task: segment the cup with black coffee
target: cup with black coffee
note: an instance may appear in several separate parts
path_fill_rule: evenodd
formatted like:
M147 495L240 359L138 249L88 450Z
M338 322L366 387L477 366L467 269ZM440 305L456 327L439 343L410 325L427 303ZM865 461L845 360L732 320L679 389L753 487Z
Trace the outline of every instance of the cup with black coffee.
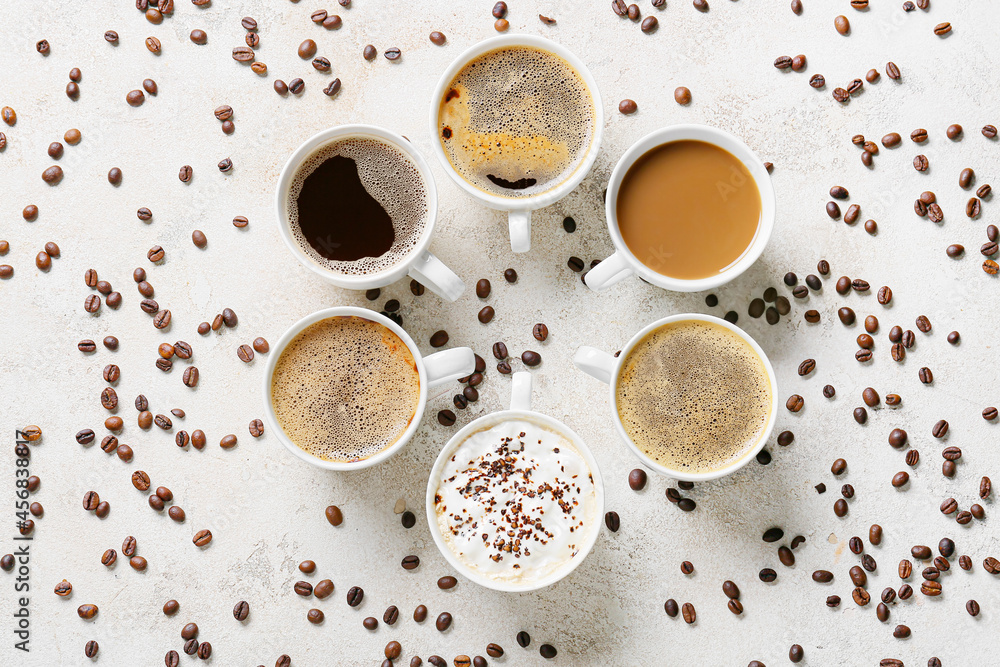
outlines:
M288 159L279 177L275 201L282 239L303 265L339 287L362 290L383 287L408 275L446 300L455 301L465 288L462 280L428 250L437 216L437 192L427 163L406 138L379 127L367 125L344 125L320 132L301 145Z
M574 357L575 366L610 386L611 415L619 435L644 465L672 478L694 482L719 478L738 470L761 450L773 429L777 412L777 387L773 369L763 350L749 335L727 321L712 316L696 314L678 314L653 322L635 334L616 356L589 346L581 346Z
M494 209L508 212L512 251L524 252L530 249L530 211L553 204L577 187L595 162L603 131L603 108L596 84L583 62L565 48L547 39L526 35L512 35L485 40L462 53L443 74L431 99L431 127L434 151L451 178L469 194Z
M290 327L273 347L264 372L265 415L270 428L293 455L321 468L344 471L366 468L386 460L401 449L414 434L422 418L430 388L472 373L475 369L475 355L469 347L453 348L423 357L411 337L396 323L376 312L357 307L336 307L315 312Z

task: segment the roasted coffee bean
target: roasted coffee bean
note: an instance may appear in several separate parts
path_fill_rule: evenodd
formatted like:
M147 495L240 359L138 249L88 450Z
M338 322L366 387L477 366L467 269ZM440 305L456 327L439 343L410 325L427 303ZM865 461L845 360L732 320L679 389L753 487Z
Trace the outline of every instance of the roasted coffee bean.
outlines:
M945 420L938 420L932 428L932 435L936 438L943 438L947 433L949 429L949 423Z
M802 396L794 394L786 400L786 408L791 412L799 412L804 406L804 400Z
M877 392L872 387L866 387L862 393L862 397L865 403L870 407L874 407L880 404L880 398Z
M834 512L837 517L842 518L848 514L849 508L845 500L842 498L837 500L834 504Z
M758 576L761 581L767 583L771 583L777 579L777 573L773 569L769 568L764 568L759 571Z
M891 482L893 487L899 488L907 484L909 480L909 475L905 471L901 471L894 475Z
M364 592L362 588L354 586L349 589L347 596L347 601L350 607L357 607L362 601L364 596Z
M182 381L185 386L193 388L197 386L200 374L198 368L194 366L190 366L185 369L182 375Z
M208 545L211 541L213 536L210 530L202 529L195 534L192 540L195 546L202 547Z
M823 88L825 85L825 77L821 74L816 74L812 75L809 81L809 85L815 89Z
M833 581L834 576L831 572L824 570L817 570L812 573L812 578L815 582L820 583L828 583Z
M98 606L91 604L84 604L79 606L77 612L80 618L87 620L93 619L98 613Z
M865 606L869 603L870 599L870 594L864 589L859 586L854 589L852 593L852 597L858 606Z

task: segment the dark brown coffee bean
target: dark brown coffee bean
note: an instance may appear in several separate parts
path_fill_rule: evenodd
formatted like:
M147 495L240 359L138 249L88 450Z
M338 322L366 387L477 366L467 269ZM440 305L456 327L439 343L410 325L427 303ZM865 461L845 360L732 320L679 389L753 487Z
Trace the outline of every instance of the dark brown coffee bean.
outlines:
M182 381L185 386L193 388L197 386L200 374L198 368L194 366L190 366L185 369L182 375Z
M821 74L816 74L812 75L809 81L809 85L815 89L819 89L825 87L825 77Z
M876 407L881 401L879 395L872 387L866 387L862 393L862 397L865 403L870 407Z
M191 541L198 547L206 546L212 541L212 532L206 529L198 530Z
M945 437L949 429L949 423L945 420L938 420L932 428L932 435L936 438L941 438Z
M834 576L831 572L824 570L817 570L812 573L812 578L815 582L820 583L828 583L833 581Z
M618 513L613 511L608 511L605 515L605 524L608 529L612 532L617 532L620 527L620 519Z
M439 423L444 426L451 426L455 424L456 418L455 414L451 410L443 409L438 412L437 418Z
M952 28L951 24L948 22L938 23L934 28L933 31L935 35L942 36L946 35L951 32Z
M390 47L385 50L383 54L385 58L391 61L397 61L401 56L401 50L396 47Z
M808 322L814 324L820 322L820 315L818 311L814 309L810 309L804 313L804 319Z
M802 396L794 394L786 400L786 408L791 412L799 412L804 406L804 400Z

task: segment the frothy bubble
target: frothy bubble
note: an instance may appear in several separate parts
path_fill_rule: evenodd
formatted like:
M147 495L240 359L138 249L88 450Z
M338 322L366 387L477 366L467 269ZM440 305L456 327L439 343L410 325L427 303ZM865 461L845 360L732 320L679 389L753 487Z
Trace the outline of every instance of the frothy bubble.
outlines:
M287 436L301 449L325 460L347 462L367 459L395 443L411 423L420 399L420 381L412 353L399 337L381 324L358 317L334 317L319 321L300 332L283 351L275 367L271 385L272 402L277 420Z
M626 432L639 449L659 463L671 469L695 473L711 472L728 466L741 458L760 438L770 416L772 397L770 381L762 361L755 351L738 335L716 324L700 321L685 321L666 325L652 332L636 345L623 363L616 391L618 412Z

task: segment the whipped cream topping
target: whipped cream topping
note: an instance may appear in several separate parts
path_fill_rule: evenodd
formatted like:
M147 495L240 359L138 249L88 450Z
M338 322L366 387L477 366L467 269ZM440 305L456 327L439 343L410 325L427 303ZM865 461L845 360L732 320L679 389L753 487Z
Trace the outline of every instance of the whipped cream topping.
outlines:
M583 548L595 520L596 490L589 466L579 451L566 437L535 423L521 419L506 421L472 434L456 448L443 468L435 499L438 526L448 546L461 562L478 573L494 580L510 582L524 582L545 578L572 560Z

